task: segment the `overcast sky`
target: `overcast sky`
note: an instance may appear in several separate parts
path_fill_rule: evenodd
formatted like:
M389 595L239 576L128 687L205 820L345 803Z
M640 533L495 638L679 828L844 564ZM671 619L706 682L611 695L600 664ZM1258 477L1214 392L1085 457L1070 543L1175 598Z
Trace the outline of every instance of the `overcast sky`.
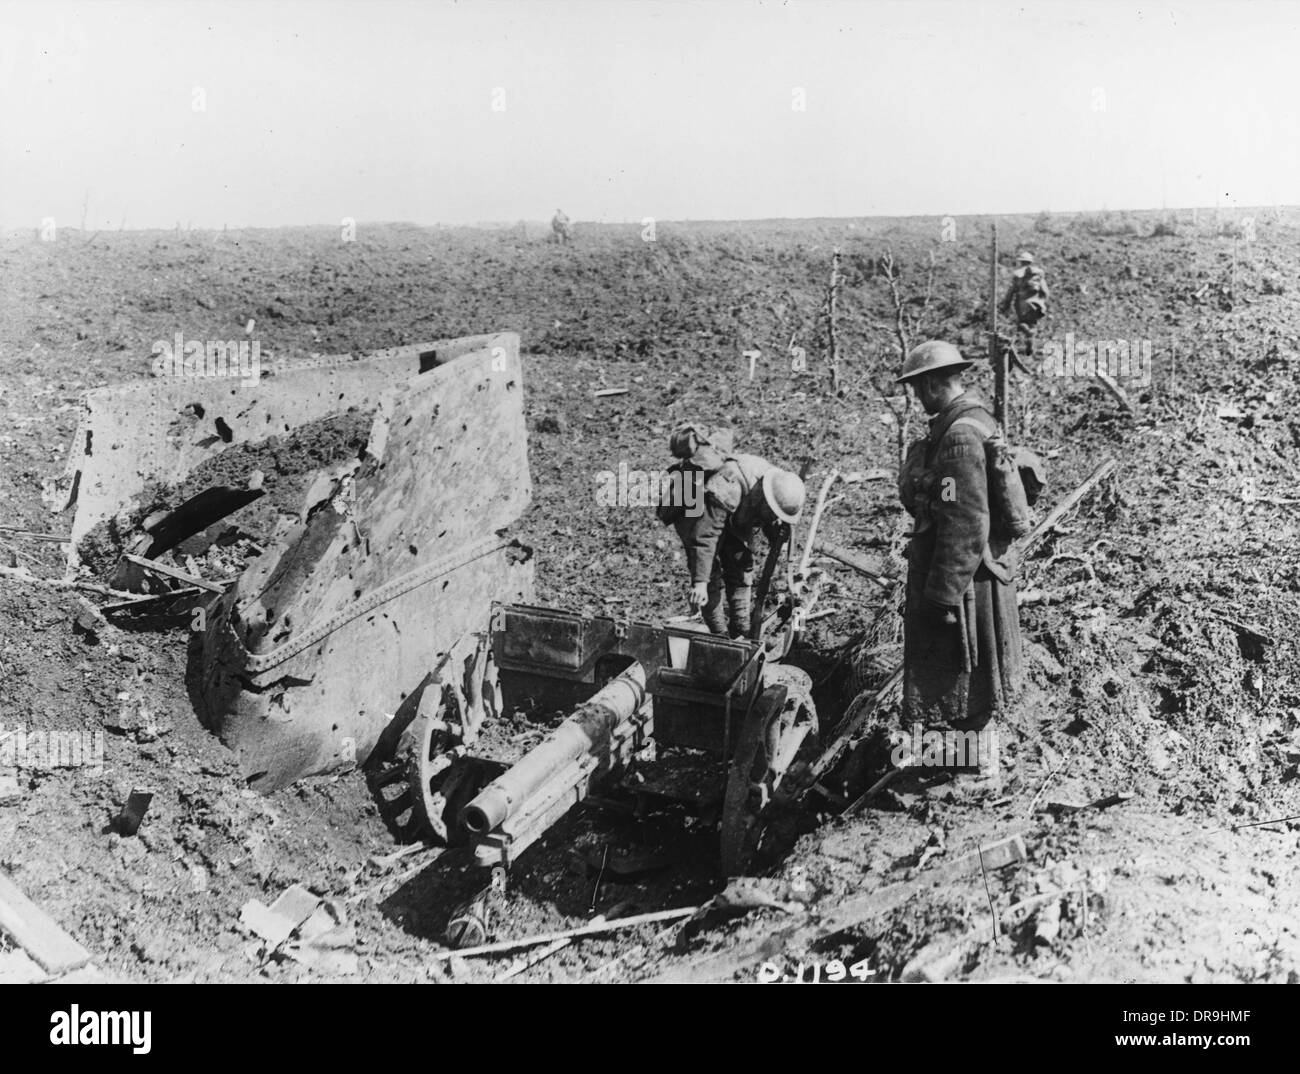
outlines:
M1290 204L1300 202L1300 4L1182 3L827 2L430 0L65 3L0 3L0 227L37 227L44 218L86 227L256 226L401 220L427 224L548 218L558 205L576 220L725 219Z

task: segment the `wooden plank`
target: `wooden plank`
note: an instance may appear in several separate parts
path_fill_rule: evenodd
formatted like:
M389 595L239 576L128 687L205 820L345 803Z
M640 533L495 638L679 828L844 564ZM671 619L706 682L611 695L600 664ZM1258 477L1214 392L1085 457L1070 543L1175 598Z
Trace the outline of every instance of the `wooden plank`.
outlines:
M1024 537L1015 542L1014 546L1019 556L1023 559L1054 529L1069 512L1073 510L1098 483L1116 469L1116 462L1112 459L1106 459L1083 482Z
M110 612L134 608L140 606L159 603L192 594L198 590L198 586L189 586L163 593L140 597L138 599L121 601L100 606L99 611L104 612Z
M225 586L214 583L190 574L184 571L132 554L126 553L123 558L145 569L215 593L225 593Z
M977 850L924 871L914 880L895 883L865 894L850 898L821 915L818 932L823 937L849 928L861 926L903 904L935 886L957 882L967 876L979 873L981 852L985 871L993 871L1027 859L1026 848L1021 835L1017 834L982 846Z
M791 923L781 926L772 925L756 937L743 941L728 949L712 955L697 955L680 961L669 968L654 975L636 980L637 984L693 984L733 982L741 974L745 983L755 982L762 962L778 959L804 930L803 923Z
M15 527L0 525L0 533L8 534L13 536L26 538L39 541L45 541L59 543L71 543L71 538L67 536L30 531Z
M567 938L561 938L515 963L508 969L497 976L496 982L502 982L513 978L570 944L571 940Z
M893 591L897 580L876 570L865 558L850 550L825 541L817 541L814 550L857 571L889 592Z
M984 870L993 871L1026 860L1027 852L1022 836L1018 834L982 846L977 850L956 859L952 864L953 870L968 871L978 871L982 865Z
M13 950L9 951L0 951L0 985L23 984L38 983L49 979L49 975L22 950Z
M452 948L434 952L430 957L436 960L503 953L525 947L552 943L558 940L597 935L654 922L679 920L699 912L703 907L696 906L635 915L610 921L602 921L566 930L459 949Z
M817 936L822 938L850 928L861 926L915 898L925 890L931 877L927 875L917 882L898 882L846 900L820 915L817 924Z
M113 589L77 579L71 580L53 579L34 576L24 568L0 566L0 577L9 577L27 583L58 590L75 589L98 593L120 599L131 599L139 595Z
M0 871L0 928L30 955L43 969L52 974L62 974L86 965L90 960L91 954L68 934L47 914L20 891L4 873Z
M741 971L755 972L763 960L777 958L787 947L812 943L848 929L869 927L879 918L941 884L952 883L979 871L979 856L983 853L985 870L995 870L1025 859L1026 853L1022 835L1017 834L984 846L947 864L923 871L915 880L895 883L848 899L817 913L812 922L799 921L773 928L756 938L718 955L696 959L687 965L676 966L640 983L699 983L731 980Z

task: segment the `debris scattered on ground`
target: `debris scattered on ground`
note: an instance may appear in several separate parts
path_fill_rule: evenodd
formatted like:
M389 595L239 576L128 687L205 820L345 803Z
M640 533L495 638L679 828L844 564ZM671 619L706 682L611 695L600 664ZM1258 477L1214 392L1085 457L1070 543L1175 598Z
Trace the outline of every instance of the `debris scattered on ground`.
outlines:
M952 864L952 869L963 870L997 870L1026 860L1027 853L1023 837L1018 834L991 843L982 845L976 850L955 860Z
M412 843L386 855L377 855L373 854L367 858L367 864L374 872L381 874L389 872L400 862L411 855L427 851L427 847L419 843Z
M212 582L168 565L132 554L126 553L122 558L146 571L180 581L186 585L219 594L225 591L226 586Z
M153 797L153 792L138 791L132 791L113 823L113 829L119 834L126 837L135 836L139 830Z
M958 940L947 938L935 941L925 946L906 964L901 973L900 980L906 983L935 983L947 980L956 975L962 964L982 942L974 936L968 935Z
M599 849L595 846L588 846L583 852L583 859L589 869L606 873L621 880L631 880L664 870L679 860L678 856L664 850L617 848Z
M355 927L348 924L342 904L336 900L325 900L296 883L285 890L269 907L257 900L250 900L241 910L240 923L263 942L253 950L258 960L263 963L273 959L288 958L327 976L351 976L358 972L359 960L355 949L357 942Z
M108 730L128 736L141 743L149 743L171 733L173 726L167 714L149 706L139 697L128 691L122 691L115 697L119 708L104 717L104 727Z
M751 877L737 877L729 880L725 888L712 901L709 907L726 913L746 913L754 909L773 908L789 913L797 913L803 910L812 897L812 891L805 885L799 885L785 880Z
M505 981L515 977L549 957L558 951L566 947L573 941L569 938L560 938L515 963L510 967L497 976L497 981Z
M1059 936L1061 928L1061 907L1059 899L1049 899L1034 917L1034 937L1037 942L1050 944Z
M645 956L646 946L638 944L603 963L590 972L582 979L582 983L597 983L607 979L612 975L624 964Z
M1060 800L1049 800L1044 803L1042 808L1051 812L1065 814L1074 813L1089 809L1102 810L1133 800L1134 794L1127 792L1119 792L1087 803L1078 803Z
M92 644L97 643L101 634L107 629L109 625L97 607L84 598L78 598L76 604L76 611L73 622L74 632L82 635Z
M698 913L701 907L690 907L635 915L610 921L597 921L572 929L459 949L449 949L434 953L432 957L436 959L468 958L474 956L504 953L526 947L551 943L560 939L573 939L616 931L645 924L683 919Z
M8 936L36 963L49 974L62 975L87 965L91 958L90 953L22 892L6 875L0 872L0 932Z

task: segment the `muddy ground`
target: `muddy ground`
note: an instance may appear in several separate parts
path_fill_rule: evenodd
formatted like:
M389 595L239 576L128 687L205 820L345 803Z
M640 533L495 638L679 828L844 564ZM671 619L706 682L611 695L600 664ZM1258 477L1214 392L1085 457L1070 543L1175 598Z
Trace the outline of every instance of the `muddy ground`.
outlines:
M1001 219L1003 252L1028 244L1046 268L1054 299L1042 340L1150 340L1151 383L1128 386L1132 417L1091 377L1016 376L1015 436L1052 460L1047 508L1109 456L1119 469L1025 565L1023 622L1031 653L1028 695L1004 731L1005 799L978 804L951 783L903 781L852 818L826 804L787 819L763 866L812 893L809 918L764 909L738 921L632 931L569 945L515 980L751 979L841 959L872 981L918 974L963 979L1290 981L1299 974L1297 820L1298 809L1300 545L1297 535L1300 333L1295 212L1262 211L1246 226L1208 212ZM230 232L8 234L0 247L0 519L5 526L59 534L71 524L42 505L42 482L60 473L83 389L148 376L154 340L238 338L252 317L265 354L337 353L509 328L523 339L534 502L516 532L538 551L538 599L563 608L662 619L685 612L682 556L647 508L603 509L594 497L600 471L661 467L669 428L687 416L736 429L738 445L796 468L809 458L814 486L832 468L859 475L827 513L822 536L885 563L902 525L889 471L897 466L896 425L883 396L898 360L894 305L878 259L892 251L915 336L947 336L977 350L988 277L987 221L959 218L953 242L933 219L660 225L652 243L635 227L580 227L569 249L547 242L542 229L362 228L352 244L328 229ZM80 597L0 576L0 730L103 732L103 768L20 768L18 797L0 805L0 866L90 950L104 975L131 980L319 980L330 974L262 956L238 918L248 899L270 900L293 882L343 903L356 930L357 980L491 979L510 959L433 963L451 909L478 881L455 857L413 856L384 871L367 860L397 849L359 773L313 778L266 798L244 789L230 754L198 725L185 691L186 626L74 628ZM592 807L575 812L528 855L494 910L493 932L503 939L638 911L699 904L718 890L713 829L686 814L638 819ZM837 567L833 588L799 653L816 670L878 611L879 591ZM832 246L843 249L839 390L828 375L822 306ZM0 532L0 562L54 579L62 574L62 547ZM671 864L633 879L605 875L593 907L594 869L605 848ZM1019 833L1029 858L983 876L963 854ZM133 788L155 793L139 837L114 835L109 824ZM1121 792L1134 797L1105 809L1066 810ZM791 371L791 340L807 350L807 372Z

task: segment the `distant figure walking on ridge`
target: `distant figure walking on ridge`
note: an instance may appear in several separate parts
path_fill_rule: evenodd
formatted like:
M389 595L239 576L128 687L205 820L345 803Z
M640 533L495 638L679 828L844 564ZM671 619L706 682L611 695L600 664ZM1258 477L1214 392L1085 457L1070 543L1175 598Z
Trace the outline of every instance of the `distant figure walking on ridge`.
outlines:
M1045 315L1050 294L1043 271L1028 251L1022 251L1017 258L1017 268L1013 274L1012 281L999 307L999 311L1005 315L1014 309L1018 332L1025 343L1025 352L1029 357L1033 355L1034 334L1038 323Z
M555 240L561 244L567 244L571 239L570 220L561 209L557 209L551 223Z

